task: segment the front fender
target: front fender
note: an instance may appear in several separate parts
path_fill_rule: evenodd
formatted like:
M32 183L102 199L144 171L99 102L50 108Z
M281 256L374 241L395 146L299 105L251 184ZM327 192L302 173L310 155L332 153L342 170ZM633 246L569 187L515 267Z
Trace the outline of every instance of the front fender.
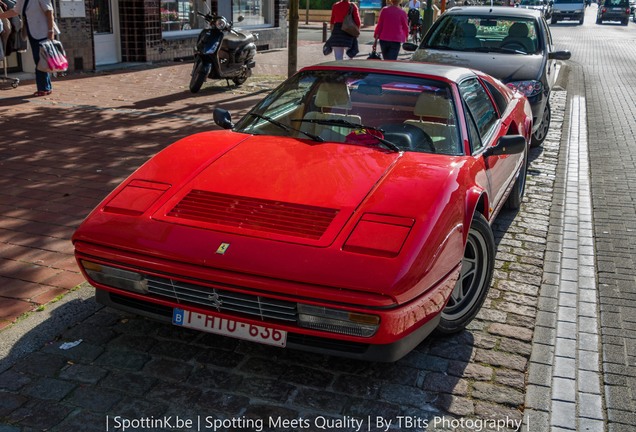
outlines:
M480 213L490 222L492 212L490 208L489 198L487 192L480 188L475 186L467 190L466 194L464 219L463 223L465 228L462 232L464 244L466 243L469 230L472 222L473 216L476 212Z

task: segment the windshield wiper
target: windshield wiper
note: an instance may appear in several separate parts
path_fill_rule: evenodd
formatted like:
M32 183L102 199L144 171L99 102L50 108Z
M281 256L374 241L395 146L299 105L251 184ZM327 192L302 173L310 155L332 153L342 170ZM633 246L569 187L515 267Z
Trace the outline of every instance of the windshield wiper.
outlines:
M320 142L326 141L320 136L291 127L270 117L255 113L247 113L250 115L266 121L274 125L279 127L287 132L293 131L301 133L315 141Z
M341 119L300 119L295 121L305 122L324 125L339 126L345 127L353 129L371 130L379 132L383 132L382 129L374 127L367 126ZM386 147L391 150L398 152L402 150L397 145L381 137L372 134L368 134L376 139Z
M528 54L527 52L520 50L510 48L494 47L476 47L469 50L479 52L484 52L488 53L489 52L510 53L523 54Z

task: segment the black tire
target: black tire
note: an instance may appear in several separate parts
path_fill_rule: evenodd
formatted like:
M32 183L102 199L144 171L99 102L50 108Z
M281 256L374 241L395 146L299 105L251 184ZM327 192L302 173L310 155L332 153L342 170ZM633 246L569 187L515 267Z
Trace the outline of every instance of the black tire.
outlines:
M211 64L196 60L192 70L192 74L189 87L192 93L196 93L200 90L202 86L209 74L211 69Z
M601 19L597 17L596 22L596 24L602 24L602 20Z
M557 23L557 19L553 17L550 22L551 24L555 24Z
M453 291L447 304L441 314L441 318L437 328L438 332L445 334L455 333L464 329L478 313L487 295L492 280L495 258L495 244L493 234L489 224L481 213L476 213L473 217L466 244L460 277Z
M527 164L527 154L524 158L524 161L517 178L505 204L505 207L512 210L518 210L521 205L525 191L526 186Z
M550 126L551 116L551 108L548 100L545 106L542 121L540 127L533 134L531 138L531 147L534 148L540 146L546 138Z
M584 17L581 17L579 21L579 25L583 25L584 23Z
M629 21L629 18L625 18L627 19L625 19L620 23L624 26L627 26Z

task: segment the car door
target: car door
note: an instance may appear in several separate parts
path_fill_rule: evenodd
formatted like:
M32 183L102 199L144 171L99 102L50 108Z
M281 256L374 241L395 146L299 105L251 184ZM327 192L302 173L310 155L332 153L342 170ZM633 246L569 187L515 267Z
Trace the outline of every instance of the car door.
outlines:
M458 87L461 96L467 113L466 117L467 127L471 148L471 154L475 157L483 157L486 174L490 187L490 210L497 211L501 206L507 190L514 178L518 164L519 155L497 155L485 156L484 151L489 147L496 145L500 137L506 134L509 125L505 124L501 121L500 114L486 89L478 78L470 78L461 82Z
M548 86L548 90L551 90L555 84L557 76L557 60L554 58L550 58L550 53L555 51L555 49L549 27L544 18L540 18L538 27L541 34L538 40L541 44L541 39L545 45L542 51L544 52L544 57L546 60L546 82Z

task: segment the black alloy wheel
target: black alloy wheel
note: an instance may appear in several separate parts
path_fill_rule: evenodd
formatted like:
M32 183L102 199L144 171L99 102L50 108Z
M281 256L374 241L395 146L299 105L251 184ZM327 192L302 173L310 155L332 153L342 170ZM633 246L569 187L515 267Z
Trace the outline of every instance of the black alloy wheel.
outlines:
M521 206L521 205L525 191L526 184L527 166L527 155L525 155L523 163L519 173L512 190L505 204L506 208L513 210L518 210Z
M495 244L492 229L481 213L476 213L473 217L466 244L459 278L447 304L441 314L441 318L436 330L441 333L446 334L454 333L463 330L478 313L487 295L492 280L495 258Z
M549 130L551 118L551 109L549 101L545 105L541 123L539 127L533 134L531 138L531 147L533 148L537 147L541 145L545 139Z

